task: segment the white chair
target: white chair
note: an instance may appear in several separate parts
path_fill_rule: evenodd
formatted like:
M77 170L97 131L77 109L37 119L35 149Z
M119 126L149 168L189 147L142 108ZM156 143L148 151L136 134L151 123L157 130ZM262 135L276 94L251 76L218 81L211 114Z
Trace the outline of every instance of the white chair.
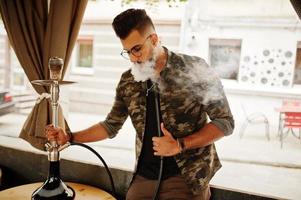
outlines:
M242 138L244 133L244 132L249 124L261 124L261 123L265 125L265 134L268 140L270 140L269 129L269 122L267 118L263 113L257 112L249 114L246 111L243 105L241 105L244 115L245 118L243 122L239 132L240 138Z

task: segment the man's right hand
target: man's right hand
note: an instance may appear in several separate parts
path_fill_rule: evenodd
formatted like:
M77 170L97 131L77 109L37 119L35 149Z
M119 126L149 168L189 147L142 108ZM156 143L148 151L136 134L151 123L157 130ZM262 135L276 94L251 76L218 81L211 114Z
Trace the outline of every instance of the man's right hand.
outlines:
M58 145L63 145L70 140L70 136L61 128L59 127L55 127L51 124L52 125L47 125L45 128L45 133L48 140L49 141L57 141Z

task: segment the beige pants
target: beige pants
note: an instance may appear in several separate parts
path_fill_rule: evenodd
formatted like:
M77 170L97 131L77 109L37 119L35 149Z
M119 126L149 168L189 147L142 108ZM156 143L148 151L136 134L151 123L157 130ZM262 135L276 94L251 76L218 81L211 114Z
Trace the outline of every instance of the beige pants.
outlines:
M200 195L193 195L191 191L185 183L183 178L180 176L174 176L176 177L171 177L161 182L159 194L159 200L209 200L211 195L209 185ZM150 180L143 177L136 175L128 191L126 196L126 200L152 200L157 182L156 180Z

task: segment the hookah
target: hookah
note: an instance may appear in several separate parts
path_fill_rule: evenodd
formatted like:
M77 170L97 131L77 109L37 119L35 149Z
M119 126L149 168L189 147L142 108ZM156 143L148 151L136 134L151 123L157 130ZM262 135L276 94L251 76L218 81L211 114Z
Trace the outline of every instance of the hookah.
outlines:
M42 185L33 192L31 199L34 200L73 200L75 197L75 192L72 188L68 186L61 180L60 173L60 161L59 152L71 145L75 145L83 147L87 149L96 155L103 164L106 170L109 177L112 189L113 194L116 198L116 191L113 180L112 175L107 165L104 160L94 149L89 146L85 144L72 142L73 143L68 142L60 147L55 140L45 144L48 155L49 167L49 171L47 179ZM59 86L62 85L76 83L71 81L64 81L60 79L62 79L63 59L57 57L53 57L49 59L50 80L37 80L31 81L33 84L38 85L50 87L51 104L52 112L52 123L54 127L58 127L58 114Z
M60 177L60 161L59 152L71 144L66 144L62 146L58 146L57 142L54 140L49 143L45 144L48 154L49 168L49 172L47 180L37 189L33 193L31 199L34 200L49 200L51 199L70 200L75 198L75 194L74 190L63 182ZM59 86L65 84L70 84L75 82L61 80L63 64L64 64L63 59L56 57L54 57L49 59L50 80L35 80L31 83L38 85L46 86L50 87L51 102L52 114L52 123L54 127L58 127L58 108L59 90Z

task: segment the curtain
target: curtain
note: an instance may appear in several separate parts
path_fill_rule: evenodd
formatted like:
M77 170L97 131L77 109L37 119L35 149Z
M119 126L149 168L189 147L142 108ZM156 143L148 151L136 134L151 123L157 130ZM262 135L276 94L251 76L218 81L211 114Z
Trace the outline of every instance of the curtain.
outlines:
M50 57L58 56L64 60L63 75L65 74L70 58L79 30L86 6L88 0L51 0L49 6L49 13L48 10L48 4L47 0L0 0L0 11L10 43L15 52L18 59L29 81L49 79L48 61ZM27 118L20 133L20 137L26 140L33 146L41 150L45 150L44 145L46 141L45 133L44 129L47 124L51 123L51 112L49 103L44 97L40 103L35 105L33 109ZM68 125L62 114L61 108L59 108L59 127L68 128ZM33 87L39 95L49 92L49 88L42 86L33 85Z
M296 12L300 19L301 19L301 1L299 0L290 0L290 1L294 8Z

